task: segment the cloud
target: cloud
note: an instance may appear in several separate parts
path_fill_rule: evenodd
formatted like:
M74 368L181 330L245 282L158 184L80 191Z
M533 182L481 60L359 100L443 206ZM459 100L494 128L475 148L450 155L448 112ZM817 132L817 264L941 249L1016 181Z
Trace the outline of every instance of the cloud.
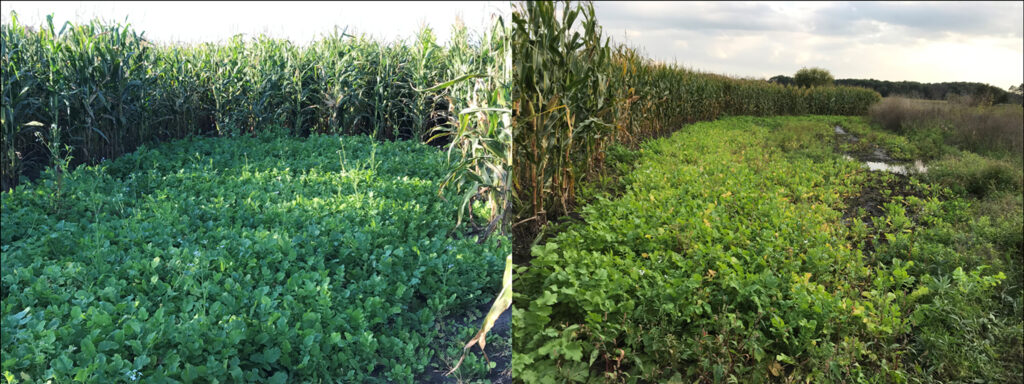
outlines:
M1021 83L1024 75L1024 16L1021 3L733 3L630 3L596 2L595 8L599 23L605 27L605 33L615 41L638 47L647 55L657 60L674 61L697 70L748 77L769 77L780 74L790 75L803 66L820 66L831 70L837 78L868 78L930 82L953 81L979 81L1002 87Z
M923 37L939 37L951 33L973 36L1024 36L1024 15L1021 3L920 3L890 2L854 2L852 3L833 3L817 11L813 18L815 32L825 33L855 35L878 30L884 25L900 28Z
M763 3L682 3L675 2L656 3L597 3L595 7L602 12L599 21L604 25L611 27L639 25L645 29L658 30L749 31L770 31L791 29L797 27L788 23L781 13L769 4ZM700 6L700 12L694 12L694 6Z
M838 35L862 35L880 32L888 27L903 28L919 34L933 36L949 33L968 35L1024 36L1024 6L1019 2L924 3L920 2L855 2L813 3L808 5L764 3L645 2L599 2L594 5L599 11L602 24L611 27L637 27L649 30L740 31L802 31Z

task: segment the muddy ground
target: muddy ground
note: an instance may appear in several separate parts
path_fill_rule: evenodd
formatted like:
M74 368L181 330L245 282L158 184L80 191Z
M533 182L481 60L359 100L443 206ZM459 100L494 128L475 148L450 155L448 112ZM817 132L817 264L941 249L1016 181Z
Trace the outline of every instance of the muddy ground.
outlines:
M884 173L879 173L874 177L870 178L868 183L864 184L859 193L844 200L846 206L842 218L847 225L852 225L853 220L861 220L874 233L874 224L870 218L884 216L883 204L892 201L893 197L902 196L914 196L924 198L922 191L910 184L910 177L904 174L892 173L890 178L883 177ZM881 148L873 144L869 150L855 153L842 153L862 163L871 162L890 162L894 160ZM851 142L856 142L860 139L846 132L839 126L834 126L835 132L839 139ZM873 253L875 246L874 241L885 241L883 237L876 239L869 238L865 242L861 251L866 255ZM888 195L883 194L882 190L890 190ZM838 140L835 151L839 151ZM859 214L861 210L865 211L863 215Z

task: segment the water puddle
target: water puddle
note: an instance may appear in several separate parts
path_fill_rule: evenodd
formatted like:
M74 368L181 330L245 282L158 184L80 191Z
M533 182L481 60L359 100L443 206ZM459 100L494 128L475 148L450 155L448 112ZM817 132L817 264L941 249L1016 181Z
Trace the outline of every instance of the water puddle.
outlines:
M920 160L916 160L912 165L908 164L891 164L889 163L868 161L864 163L870 171L883 171L903 175L907 175L911 173L927 173L927 167Z
M881 148L876 147L871 153L861 154L859 159L845 153L843 156L847 160L860 162L871 171L883 171L901 175L918 174L922 174L927 172L928 168L921 160L916 160L912 163L908 162L899 162L895 161ZM836 125L833 130L839 136L844 137L850 142L857 142L859 139L853 135L848 133L840 126Z

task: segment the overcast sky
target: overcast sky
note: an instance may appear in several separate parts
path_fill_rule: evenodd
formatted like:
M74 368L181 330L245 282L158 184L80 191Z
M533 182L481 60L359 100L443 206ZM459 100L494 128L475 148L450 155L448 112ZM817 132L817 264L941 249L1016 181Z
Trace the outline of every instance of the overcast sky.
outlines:
M674 61L693 69L736 76L766 78L781 74L791 76L802 67L818 66L830 70L836 78L871 78L894 81L903 80L925 82L966 81L987 83L1002 88L1021 84L1024 76L1024 1L996 3L875 3L859 2L727 3L595 2L597 20L614 40L641 48L649 57L670 62Z
M736 76L766 78L780 74L791 75L801 67L819 66L830 70L836 78L871 78L896 81L909 80L924 82L963 81L983 82L1003 88L1024 82L1024 1L996 3L925 3L797 2L791 3L595 2L598 20L611 38L641 48L650 58L676 62L694 69ZM134 2L4 2L2 20L9 24L9 11L17 11L22 24L39 25L51 11L58 25L69 19L78 23L96 17L112 20L127 20L156 41L220 41L238 33L262 33L303 43L331 30L335 25L386 39L411 37L422 23L432 26L441 41L446 42L457 14L469 27L480 31L494 13L508 14L512 7L505 1L467 2Z
M79 1L53 2L4 2L2 19L5 24L10 22L10 11L17 11L19 23L36 26L45 22L45 16L52 12L58 29L64 21L83 22L96 17L123 22L126 18L136 29L144 31L149 38L158 41L181 41L188 42L224 40L238 33L254 34L263 33L271 36L287 38L297 43L305 43L324 33L330 32L335 25L342 27L349 26L349 32L355 31L389 40L412 37L423 22L431 26L441 42L448 41L451 27L458 14L469 28L480 31L489 23L492 14L511 12L510 2L504 1L454 2L163 2Z

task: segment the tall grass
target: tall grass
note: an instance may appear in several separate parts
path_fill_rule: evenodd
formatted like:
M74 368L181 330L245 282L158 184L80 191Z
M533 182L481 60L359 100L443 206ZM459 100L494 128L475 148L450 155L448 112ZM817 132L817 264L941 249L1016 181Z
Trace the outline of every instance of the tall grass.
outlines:
M1024 109L1019 105L1006 104L996 105L977 104L969 100L955 101L929 101L917 100L900 97L888 97L870 108L869 113L872 120L885 128L902 134L919 135L930 135L946 144L976 152L1001 152L1011 154L1018 159L1024 152Z
M674 65L653 62L628 46L613 45L603 35L590 3L519 2L514 4L513 23L514 70L516 94L515 160L515 237L531 239L547 221L571 212L577 182L582 178L601 170L606 149L613 143L630 144L680 128L683 124L731 115L789 115L812 114L848 115L864 114L869 106L881 98L876 92L862 88L844 87L787 87L756 80L744 80L690 70ZM516 254L525 254L525 244L518 244Z

